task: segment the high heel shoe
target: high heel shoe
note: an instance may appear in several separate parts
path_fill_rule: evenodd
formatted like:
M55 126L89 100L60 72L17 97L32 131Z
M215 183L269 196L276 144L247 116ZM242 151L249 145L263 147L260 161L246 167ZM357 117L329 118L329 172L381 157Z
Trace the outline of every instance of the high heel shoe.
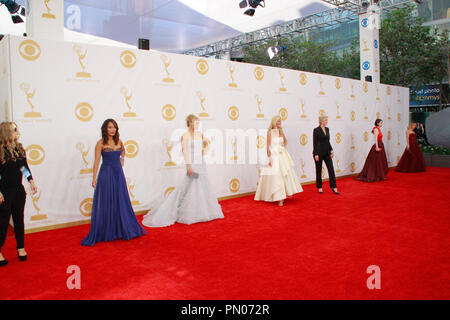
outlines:
M338 195L341 194L333 189L331 190L336 194Z
M27 259L27 254L23 256L19 255L19 253L17 250L17 255L20 261L26 261Z
M8 264L8 260L4 259L5 260L0 260L0 268L2 266L6 266Z
M283 206L283 200L279 201L278 202L278 206Z
M320 189L317 191L321 194L323 194L324 193L322 189L321 191Z

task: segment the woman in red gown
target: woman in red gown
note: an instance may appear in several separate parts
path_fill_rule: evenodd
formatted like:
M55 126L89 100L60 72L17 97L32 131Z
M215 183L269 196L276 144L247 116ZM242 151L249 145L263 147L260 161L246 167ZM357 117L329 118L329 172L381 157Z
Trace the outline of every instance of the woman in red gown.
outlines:
M380 119L375 120L375 126L372 130L375 140L375 142L370 151L366 159L363 169L360 173L355 179L359 181L368 182L375 182L385 180L388 172L388 166L387 159L382 140L383 135L381 129L383 121Z
M400 160L399 161L395 170L399 172L409 172L407 173L416 172L421 172L426 171L426 164L420 147L418 143L416 138L417 136L414 130L416 126L416 123L411 123L406 131L406 139L407 145L405 150Z

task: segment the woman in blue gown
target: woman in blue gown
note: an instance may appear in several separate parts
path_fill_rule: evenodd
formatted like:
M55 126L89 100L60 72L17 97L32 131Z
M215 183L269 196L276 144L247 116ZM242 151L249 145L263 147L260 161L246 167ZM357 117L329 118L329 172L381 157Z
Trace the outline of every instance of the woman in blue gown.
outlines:
M125 151L122 141L119 138L119 133L118 126L115 120L111 119L104 120L101 130L102 134L102 139L97 142L95 150L95 159L92 185L95 189L94 193L91 217L91 226L89 234L82 240L81 245L92 246L97 242L106 241L112 241L118 239L127 240L144 235L146 232L137 220L130 201L126 180L122 168L124 159ZM102 163L97 179L97 173L100 161L102 157Z

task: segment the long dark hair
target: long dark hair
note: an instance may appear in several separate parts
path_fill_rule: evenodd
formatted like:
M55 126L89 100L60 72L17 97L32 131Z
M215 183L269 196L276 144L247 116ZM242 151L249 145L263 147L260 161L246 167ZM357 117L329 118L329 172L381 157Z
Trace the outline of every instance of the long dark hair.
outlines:
M115 145L118 145L119 143L119 137L120 137L118 124L117 123L114 119L106 119L103 123L101 129L102 138L103 142L103 145L107 145L108 143L108 139L109 137L107 132L107 128L109 124L109 123L113 123L116 129L116 132L113 138Z

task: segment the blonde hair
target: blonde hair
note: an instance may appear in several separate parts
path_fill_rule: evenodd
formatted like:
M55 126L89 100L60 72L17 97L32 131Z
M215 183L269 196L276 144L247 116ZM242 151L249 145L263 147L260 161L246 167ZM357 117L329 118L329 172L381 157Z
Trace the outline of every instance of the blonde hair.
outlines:
M188 128L189 126L189 124L197 120L199 120L199 118L193 114L189 114L186 118L185 121L186 119L186 124Z
M268 128L269 133L272 129L278 129L279 131L279 133L284 134L282 128L277 128L276 122L280 119L281 121L281 116L277 115L273 117L270 123L269 130Z
M320 115L318 119L320 125L326 118L327 120L328 116L326 115Z
M416 124L415 122L410 122L408 125L407 129L412 129L413 125L417 125Z
M12 132L12 127L14 124L17 128L17 123L9 121L5 121L0 124L0 163L5 163L5 159L6 151L8 152L12 160L15 161L19 158L23 158L27 155L21 143L15 140L14 136Z

